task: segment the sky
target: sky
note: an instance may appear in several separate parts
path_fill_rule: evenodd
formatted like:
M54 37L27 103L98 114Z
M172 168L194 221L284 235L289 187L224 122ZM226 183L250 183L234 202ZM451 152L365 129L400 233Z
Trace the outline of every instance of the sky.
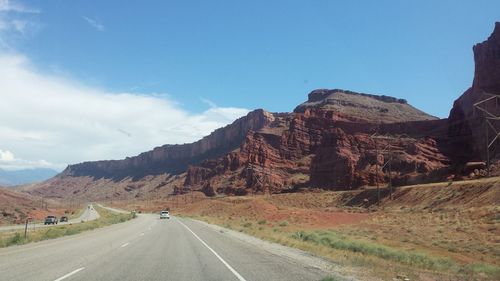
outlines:
M407 99L409 103L426 112L439 117L447 117L453 102L471 85L474 69L472 46L485 40L491 34L495 21L500 21L500 0L455 1L332 1L237 1L115 1L44 1L0 0L0 168L11 169L46 167L62 170L69 164L92 160L125 158L164 144L192 142L257 108L275 112L289 112L306 99L309 92L319 88L338 88Z

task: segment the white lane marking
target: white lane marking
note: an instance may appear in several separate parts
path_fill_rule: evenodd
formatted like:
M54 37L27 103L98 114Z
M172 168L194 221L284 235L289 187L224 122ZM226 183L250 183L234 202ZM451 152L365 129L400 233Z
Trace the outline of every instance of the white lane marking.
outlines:
M182 225L189 231L206 247L226 266L240 281L247 281L221 257L209 246L197 235L188 227L183 223L179 220L176 220Z
M122 245L121 246L122 248L127 246L131 243L128 242Z
M59 278L53 281L60 281L69 277L84 269L86 267L82 267L80 268L79 268Z

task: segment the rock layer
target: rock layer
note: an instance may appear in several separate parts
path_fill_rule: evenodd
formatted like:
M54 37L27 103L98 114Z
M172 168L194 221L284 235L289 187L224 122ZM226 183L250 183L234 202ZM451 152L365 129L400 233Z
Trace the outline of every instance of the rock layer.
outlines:
M487 40L474 46L473 49L475 65L474 77L472 86L461 96L455 101L449 115L449 133L450 141L449 145L453 148L452 156L454 161L461 163L484 160L486 152L485 147L486 138L484 118L485 114L479 110L473 108L475 104L489 97L489 94L493 94L500 95L500 22L497 22L493 32ZM493 101L483 103L482 107L486 109L494 115L500 116L500 106L497 105L499 101L491 100ZM500 142L497 142L494 148L491 149L492 157L500 153ZM500 129L500 125L496 122L492 122L498 132Z
M258 130L271 123L274 119L273 115L260 109L258 109L239 119L226 127L218 129L209 135L194 143L177 145L166 145L154 148L152 151L145 152L135 157L128 157L122 160L114 160L87 162L68 166L59 176L66 177L90 176L96 178L111 178L117 180L121 180L128 177L132 177L138 179L148 175L173 174L178 174L184 172L189 165L198 163L205 159L221 156L238 147L241 142L245 137L248 130Z
M30 189L37 194L49 194L54 197L81 196L97 200L101 198L97 193L100 188L107 189L106 198L133 196L139 198L147 197L149 193L167 192L180 193L200 191L209 196L220 194L239 195L250 193L269 193L286 192L304 188L317 188L339 190L389 184L400 185L458 178L469 172L467 161L479 161L476 166L483 167L485 137L483 116L474 111L474 104L484 98L486 93L500 94L500 24L496 23L494 32L486 41L474 46L475 72L473 86L454 102L449 119L438 119L413 107L401 99L342 90L315 90L310 93L307 101L298 106L293 113L269 113L262 110L254 111L195 143L180 145L166 145L124 160L89 162L70 166L57 177ZM495 114L500 114L500 107L493 104L485 107ZM110 186L119 187L118 192L109 192ZM475 169L471 176L485 174ZM498 143L492 157L498 156Z

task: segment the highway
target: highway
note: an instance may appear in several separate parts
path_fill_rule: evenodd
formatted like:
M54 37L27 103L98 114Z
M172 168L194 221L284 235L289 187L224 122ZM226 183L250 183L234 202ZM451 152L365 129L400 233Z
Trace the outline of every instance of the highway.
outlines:
M130 221L71 236L30 244L0 249L0 280L46 281L79 280L187 280L191 281L204 280L320 280L329 275L330 263L297 250L266 242L237 232L228 230L194 220L173 217L168 220L160 220L157 215L143 214Z
M59 222L58 225L73 224L94 220L99 218L100 217L99 213L95 210L92 204L89 204L90 208L86 207L83 213L78 218L72 219L67 222ZM24 230L25 226L24 224L20 224L18 225L12 225L4 226L0 227L0 231L23 230ZM28 229L31 230L34 228L49 227L54 225L44 225L42 221L42 223L38 223L34 224L30 223L28 225Z

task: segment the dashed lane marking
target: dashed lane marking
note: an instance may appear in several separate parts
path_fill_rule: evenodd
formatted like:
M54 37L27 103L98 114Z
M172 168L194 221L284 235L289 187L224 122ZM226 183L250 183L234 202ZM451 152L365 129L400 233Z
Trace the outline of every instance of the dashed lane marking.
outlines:
M77 273L85 268L86 267L83 267L79 268L59 278L53 281L60 281L69 277Z

